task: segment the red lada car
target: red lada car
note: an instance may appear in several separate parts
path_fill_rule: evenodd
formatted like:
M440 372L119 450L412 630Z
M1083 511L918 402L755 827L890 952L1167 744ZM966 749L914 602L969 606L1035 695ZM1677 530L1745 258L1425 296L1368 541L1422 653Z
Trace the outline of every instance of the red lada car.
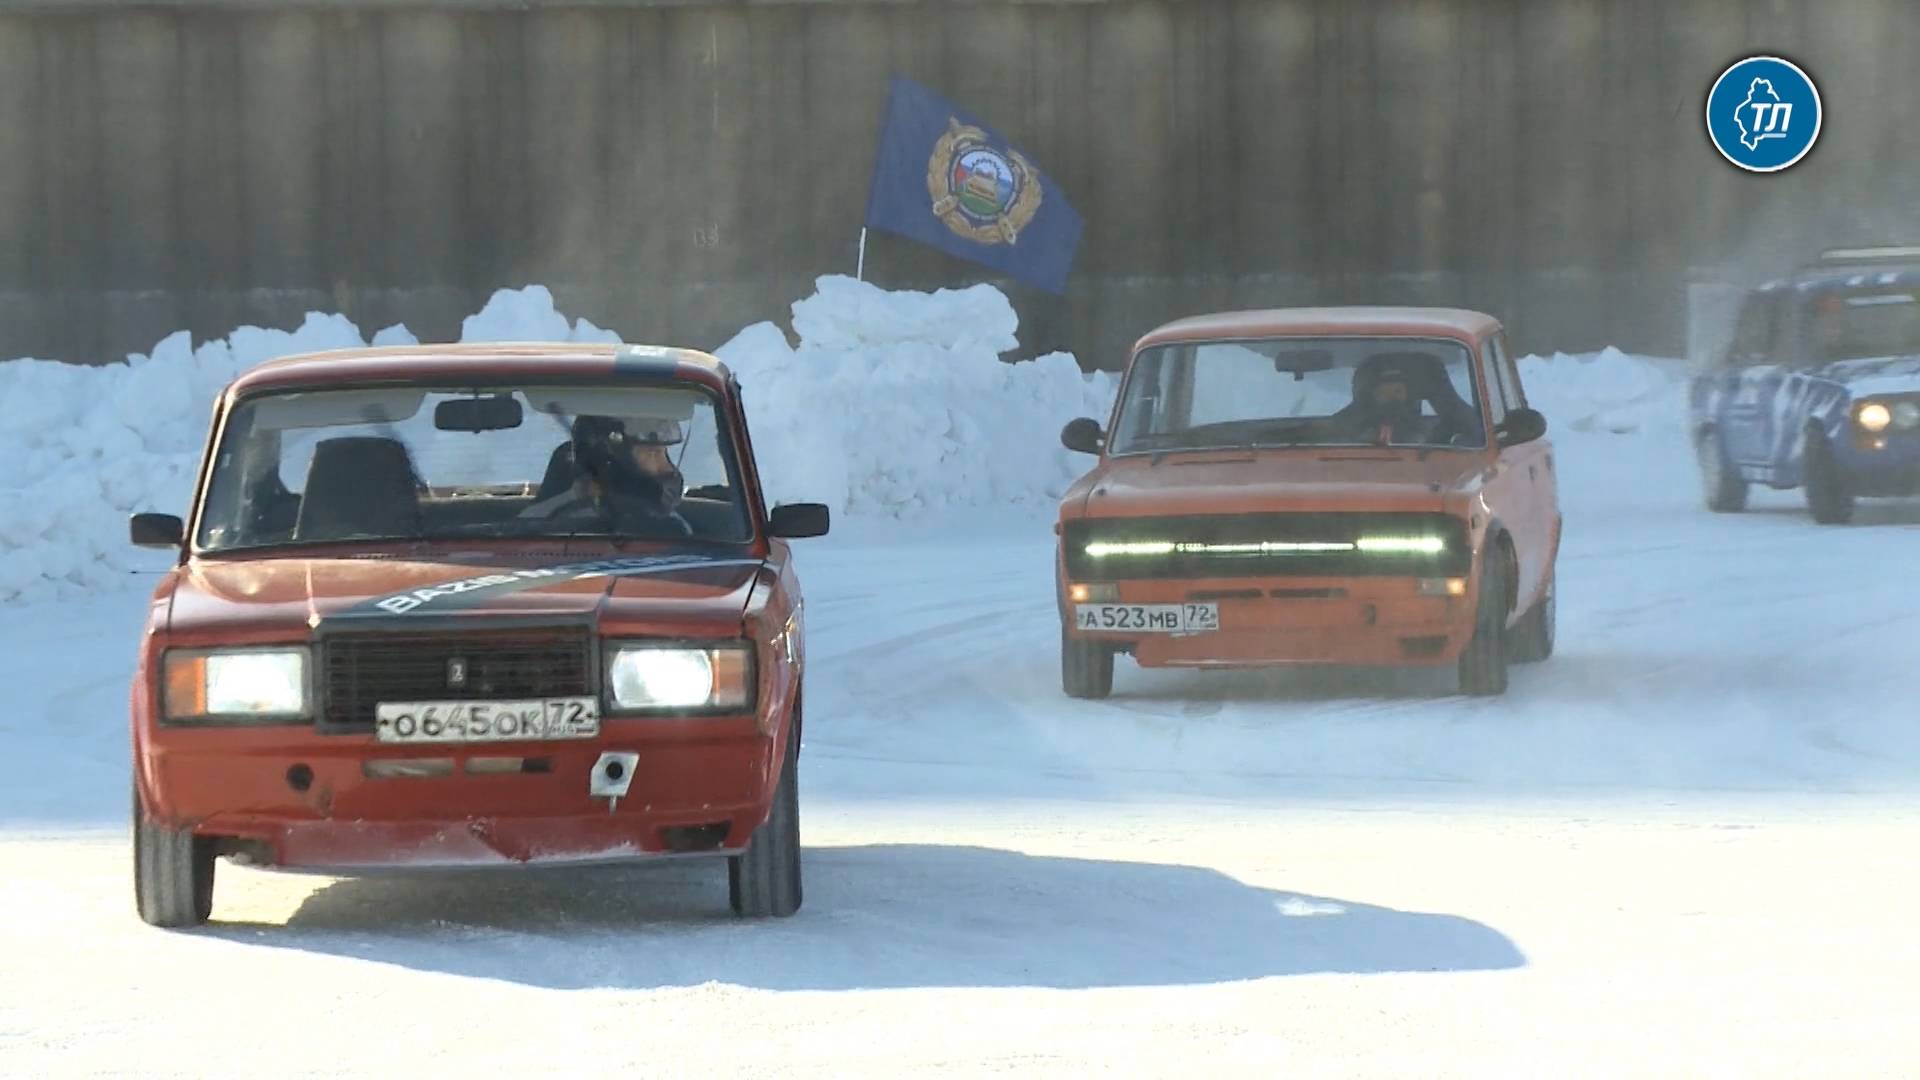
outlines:
M797 782L804 660L802 597L787 540L826 532L827 509L815 503L765 507L736 379L717 359L694 351L626 346L488 345L353 350L277 360L243 373L219 398L188 516L134 515L132 541L181 552L153 596L131 691L135 881L139 914L155 926L197 925L210 917L217 856L261 866L328 870L591 861L676 855L727 857L732 909L745 916L789 916L802 903Z
M1142 667L1306 664L1456 666L1461 690L1478 696L1505 692L1508 660L1544 661L1554 648L1555 568L1561 532L1553 454L1542 415L1530 408L1499 323L1485 314L1450 309L1334 308L1220 314L1178 321L1145 335L1132 352L1108 431L1091 419L1074 420L1061 434L1068 448L1099 456L1098 465L1067 492L1060 509L1056 566L1064 690L1073 697L1109 695L1116 653L1130 653Z

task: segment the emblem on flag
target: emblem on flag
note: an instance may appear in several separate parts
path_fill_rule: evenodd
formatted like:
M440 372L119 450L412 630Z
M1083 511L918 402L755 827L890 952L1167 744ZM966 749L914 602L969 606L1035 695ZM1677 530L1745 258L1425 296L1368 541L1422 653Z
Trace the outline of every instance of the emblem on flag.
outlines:
M947 131L936 144L928 161L927 182L933 212L955 235L981 243L1017 244L1018 235L1038 212L1044 195L1034 167L1017 151L995 149L984 130L949 117Z

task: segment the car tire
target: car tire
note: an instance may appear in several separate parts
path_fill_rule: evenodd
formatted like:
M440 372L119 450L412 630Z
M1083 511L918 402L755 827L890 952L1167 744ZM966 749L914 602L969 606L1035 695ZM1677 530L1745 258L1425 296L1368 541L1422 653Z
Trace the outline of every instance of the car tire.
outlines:
M1497 696L1505 693L1508 685L1508 656L1505 623L1507 611L1508 556L1496 548L1483 569L1474 635L1458 660L1458 681L1460 693L1471 696Z
M1717 430L1708 430L1700 435L1696 447L1707 509L1717 513L1735 513L1743 511L1748 503L1749 485L1726 458L1722 441Z
M1063 624L1061 632L1061 670L1063 691L1071 698L1092 700L1103 699L1110 695L1113 681L1115 653L1111 647L1096 641L1077 640L1071 637Z
M796 722L787 747L787 756L767 819L754 831L746 851L728 859L730 905L735 914L744 918L786 918L796 913L802 905L802 856L798 796L798 742Z
M1824 435L1814 430L1809 430L1806 441L1804 484L1807 504L1812 517L1817 523L1831 525L1849 523L1853 516L1855 501L1833 456L1831 448Z
M1554 580L1550 577L1542 595L1531 607L1510 636L1512 661L1525 664L1544 662L1554 654L1557 610Z
M166 928L196 927L207 922L211 915L215 870L214 844L210 839L196 836L189 830L172 829L147 819L136 788L133 798L134 869L136 904L139 915L149 925Z

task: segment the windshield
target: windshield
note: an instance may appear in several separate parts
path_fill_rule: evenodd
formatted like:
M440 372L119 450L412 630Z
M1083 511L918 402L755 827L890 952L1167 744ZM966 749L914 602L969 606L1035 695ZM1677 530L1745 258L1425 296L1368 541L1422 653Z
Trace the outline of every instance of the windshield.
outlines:
M1813 306L1812 333L1816 352L1823 362L1905 355L1920 353L1920 304L1910 292L1903 290L1878 290L1823 297Z
M198 532L200 548L213 551L318 541L593 536L745 542L752 536L727 428L717 420L713 396L698 387L486 384L443 388L409 387L338 389L277 393L248 399L234 408L223 431Z
M1483 447L1486 439L1466 346L1450 340L1397 338L1288 338L1267 340L1170 344L1141 351L1128 379L1111 445L1114 453L1235 447L1360 445Z

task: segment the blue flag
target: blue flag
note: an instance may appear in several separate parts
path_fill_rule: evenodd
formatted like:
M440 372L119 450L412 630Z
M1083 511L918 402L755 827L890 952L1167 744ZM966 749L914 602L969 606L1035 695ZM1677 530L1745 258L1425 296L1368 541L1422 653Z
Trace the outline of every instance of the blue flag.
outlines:
M1063 292L1082 229L1082 220L1060 191L1025 155L983 124L920 84L897 76L892 79L865 216L865 225L909 238L994 269L1033 286L1057 293Z

